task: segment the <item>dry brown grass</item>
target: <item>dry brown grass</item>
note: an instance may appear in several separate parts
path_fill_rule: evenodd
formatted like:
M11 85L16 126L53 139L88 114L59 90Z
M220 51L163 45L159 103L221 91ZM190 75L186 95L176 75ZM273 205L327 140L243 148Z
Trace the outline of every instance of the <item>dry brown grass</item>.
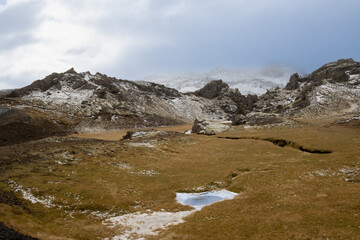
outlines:
M121 230L111 229L102 225L100 220L88 214L92 211L110 212L118 214L149 209L156 211L163 209L170 211L177 211L190 209L175 202L175 193L180 190L191 191L200 186L210 189L216 187L223 187L241 194L233 200L216 203L188 217L185 223L171 228L155 238L172 239L356 239L360 236L360 198L359 183L345 181L344 178L352 178L360 166L360 128L331 127L327 128L310 126L301 128L286 128L251 130L236 129L218 136L272 138L285 139L307 147L333 150L332 154L310 154L288 147L282 148L269 142L250 139L231 140L227 139L220 139L215 136L186 135L157 139L157 144L155 148L133 147L126 145L126 141L89 142L80 144L64 143L44 149L35 149L26 154L37 155L39 160L25 165L17 165L1 176L1 189L10 189L4 181L11 179L26 187L32 187L34 194L54 196L57 204L62 205L63 209L45 208L39 204L34 205L25 201L30 213L16 206L0 205L0 220L28 234L44 239L93 239L112 235ZM118 133L107 133L100 138L114 140ZM339 170L347 167L354 169L354 174L344 174ZM159 174L153 175L140 175L149 169ZM171 128L183 132L190 126ZM58 160L68 163L62 166L54 161ZM69 154L61 155L65 151ZM68 213L73 212L72 217Z

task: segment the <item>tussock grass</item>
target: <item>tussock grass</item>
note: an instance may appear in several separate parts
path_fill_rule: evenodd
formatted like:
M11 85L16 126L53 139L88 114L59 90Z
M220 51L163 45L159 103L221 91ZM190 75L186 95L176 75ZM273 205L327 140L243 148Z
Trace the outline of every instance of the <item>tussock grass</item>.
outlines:
M180 211L192 209L175 202L176 191L192 192L224 188L241 194L233 200L216 203L188 216L185 223L171 228L152 239L304 239L341 238L354 239L360 235L359 220L359 199L360 195L358 183L343 180L356 176L360 160L360 140L359 129L347 128L322 128L310 126L301 128L287 128L243 130L239 128L219 135L223 137L240 137L242 141L231 141L221 138L196 135L188 135L156 139L156 147L152 148L127 146L123 141L75 141L69 140L44 147L37 146L23 153L17 155L19 164L15 164L0 176L0 188L7 191L11 190L6 181L11 179L38 197L52 196L55 207L47 208L39 203L33 204L23 199L27 210L17 206L10 206L4 203L0 204L0 220L26 234L43 239L92 239L110 237L124 230L104 226L101 222L110 216L145 210L160 211ZM314 149L330 149L332 154L313 154L288 147L279 147L268 141L258 141L257 139L281 139ZM349 175L338 170L346 167L354 171ZM21 159L31 157L32 161L21 164ZM18 192L14 192L19 199L23 196ZM150 170L159 174L147 174Z

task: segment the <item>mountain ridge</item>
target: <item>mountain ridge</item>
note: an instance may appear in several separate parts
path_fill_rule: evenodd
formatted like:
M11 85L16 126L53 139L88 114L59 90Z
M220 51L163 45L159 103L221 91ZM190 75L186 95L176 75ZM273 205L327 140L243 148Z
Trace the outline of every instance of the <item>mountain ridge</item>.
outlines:
M260 96L252 95L242 95L238 89L233 89L224 81L220 79L211 81L201 88L194 92L184 93L160 84L144 81L133 81L118 79L100 73L92 74L88 72L78 73L72 68L63 73L54 73L23 88L14 90L0 99L2 108L14 109L26 113L36 111L42 112L41 116L54 123L66 122L67 128L73 131L99 131L123 128L137 128L179 124L196 120L207 120L232 121L234 125L243 124L247 125L292 124L294 118L302 118L330 116L339 118L359 115L360 85L360 63L350 59L341 59L324 65L310 74L302 76L296 73L291 76L287 84L282 88L269 89L266 93Z

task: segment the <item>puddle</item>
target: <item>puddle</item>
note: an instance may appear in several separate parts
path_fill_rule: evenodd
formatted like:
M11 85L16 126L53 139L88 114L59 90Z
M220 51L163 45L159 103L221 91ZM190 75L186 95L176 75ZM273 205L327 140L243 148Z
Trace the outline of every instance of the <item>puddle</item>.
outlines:
M180 204L184 205L188 205L193 207L197 210L201 210L204 207L220 201L232 199L239 194L225 190L219 190L217 191L213 191L197 193L177 193L176 195L176 199Z

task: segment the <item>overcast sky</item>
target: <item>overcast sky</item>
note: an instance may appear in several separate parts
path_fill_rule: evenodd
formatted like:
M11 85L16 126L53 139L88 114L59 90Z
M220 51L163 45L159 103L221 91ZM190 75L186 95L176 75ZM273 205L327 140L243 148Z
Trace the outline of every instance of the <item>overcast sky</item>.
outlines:
M78 71L100 72L123 79L140 79L148 75L155 74L208 71L217 67L233 69L253 68L278 65L284 65L292 67L300 72L309 73L325 63L342 58L353 58L358 61L360 56L360 0L162 0L0 0L0 89L7 88L22 87L53 72L61 72L73 67Z

